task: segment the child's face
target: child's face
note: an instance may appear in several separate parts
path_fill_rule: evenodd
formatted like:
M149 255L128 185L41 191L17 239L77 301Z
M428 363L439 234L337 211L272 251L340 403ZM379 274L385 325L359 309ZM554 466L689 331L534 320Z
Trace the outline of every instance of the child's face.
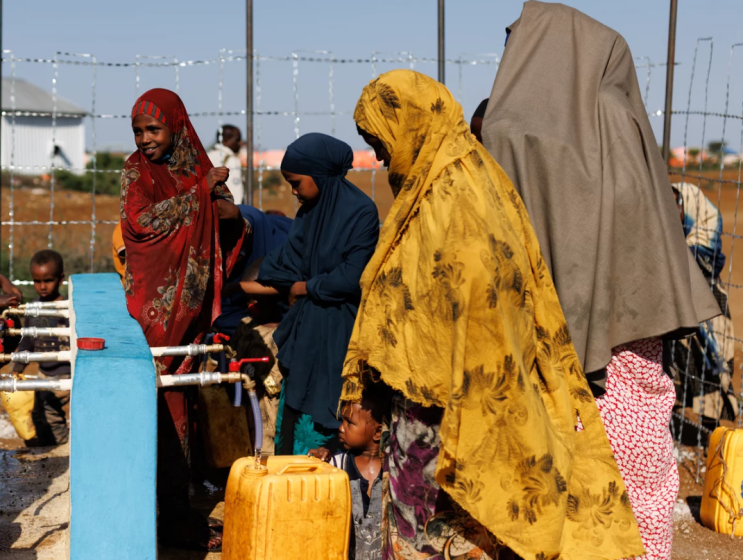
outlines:
M367 449L372 443L379 441L380 429L379 423L374 420L370 411L362 409L360 404L350 404L345 406L342 411L342 423L339 429L339 440L346 449Z
M56 267L51 263L41 265L34 265L30 268L35 290L42 300L53 300L59 297L59 288L64 278L64 274L58 274Z
M286 181L289 183L292 188L292 194L297 197L298 202L301 204L309 203L314 201L319 197L320 192L317 186L311 176L292 173L287 171L282 170L281 172Z
M172 145L172 134L169 128L160 121L149 115L138 114L132 122L132 127L136 146L141 153L151 161L158 161L170 153Z

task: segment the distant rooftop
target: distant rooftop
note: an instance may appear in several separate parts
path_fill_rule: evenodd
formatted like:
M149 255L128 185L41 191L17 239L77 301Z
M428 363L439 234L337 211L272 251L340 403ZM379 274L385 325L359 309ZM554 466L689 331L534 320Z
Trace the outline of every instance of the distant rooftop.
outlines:
M16 111L47 114L51 115L54 108L54 101L51 93L25 80L16 78L14 82L15 88L15 103L13 108L11 104L11 91L12 79L3 76L2 81L2 111L11 111L14 107ZM60 115L75 115L84 116L88 112L69 101L57 96L56 101L56 113Z

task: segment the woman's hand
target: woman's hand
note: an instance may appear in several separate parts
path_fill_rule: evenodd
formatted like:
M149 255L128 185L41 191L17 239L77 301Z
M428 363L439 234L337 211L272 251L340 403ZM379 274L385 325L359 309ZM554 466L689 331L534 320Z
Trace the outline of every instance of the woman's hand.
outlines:
M218 183L225 183L229 177L229 169L226 167L215 167L210 170L207 174L206 178L210 193Z
M307 294L306 282L295 282L292 286L290 290L288 300L290 307L294 305L298 298L308 295Z
M238 207L233 203L227 200L223 199L217 199L219 218L221 220L236 220L241 219L242 215Z

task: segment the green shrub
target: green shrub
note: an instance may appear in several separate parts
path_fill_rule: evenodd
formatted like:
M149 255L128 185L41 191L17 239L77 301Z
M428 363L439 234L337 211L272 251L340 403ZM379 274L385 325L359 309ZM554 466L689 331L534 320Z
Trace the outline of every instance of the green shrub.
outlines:
M106 152L99 152L97 156L97 172L93 172L94 166L94 159L86 165L86 169L92 170L81 175L74 174L67 171L58 171L55 178L63 188L75 191L86 192L92 192L95 179L95 190L97 194L120 195L120 173L110 172L112 170L119 171L123 168L125 161L124 157Z

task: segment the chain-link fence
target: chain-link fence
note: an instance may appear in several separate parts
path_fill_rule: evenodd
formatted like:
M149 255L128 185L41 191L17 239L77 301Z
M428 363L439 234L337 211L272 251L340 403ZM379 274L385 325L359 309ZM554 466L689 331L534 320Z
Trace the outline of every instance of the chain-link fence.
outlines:
M166 86L184 94L197 84L202 97L186 102L197 129L219 130L226 122L246 119L244 92L245 51L224 50L211 59L181 61L172 56L139 56L129 63L100 62L91 54L57 53L50 59L23 58L4 50L8 102L3 104L3 222L3 263L10 278L23 283L25 263L34 251L47 246L61 249L72 272L107 270L111 265L111 231L117 222L118 202L115 190L123 159L103 158L97 138L102 127L119 126L122 139L128 135L129 104L109 113L98 109L115 90L130 88L132 100L150 86ZM740 371L742 340L734 335L736 322L743 333L743 277L738 278L733 263L738 245L737 218L743 147L743 93L735 66L743 62L740 43L730 49L727 77L723 101L709 94L715 61L712 38L698 39L693 61L680 64L689 76L676 72L676 106L685 103L685 109L674 111L673 128L683 127L683 144L673 152L671 178L678 186L677 198L683 209L688 241L724 312L724 317L706 325L697 337L673 345L678 399L672 427L683 459L690 461L698 477L702 473L704 448L710 431L720 424L741 426L743 394ZM393 68L409 67L435 76L438 60L408 53L376 53L360 58L336 57L332 52L294 52L287 56L254 55L255 112L254 203L259 209L271 204L291 204L292 197L282 190L275 163L267 157L267 147L283 148L303 132L320 130L347 139L356 132L352 119L353 106L363 85L378 74ZM58 108L60 89L67 75L78 85L87 79L90 101L83 118L90 161L82 167L61 165L55 141L64 120L81 116ZM469 114L490 91L499 60L499 54L463 54L447 61L450 88ZM18 109L17 71L21 66L41 65L51 70L51 110L44 112ZM36 162L18 165L20 147L15 141L20 119L49 119L46 142L50 147ZM650 107L664 86L664 67L646 57L637 57L636 66L646 106L657 134L663 112ZM358 182L382 207L390 189L379 189L381 171L371 157L368 164L354 167ZM69 185L77 184L77 192L70 192Z

